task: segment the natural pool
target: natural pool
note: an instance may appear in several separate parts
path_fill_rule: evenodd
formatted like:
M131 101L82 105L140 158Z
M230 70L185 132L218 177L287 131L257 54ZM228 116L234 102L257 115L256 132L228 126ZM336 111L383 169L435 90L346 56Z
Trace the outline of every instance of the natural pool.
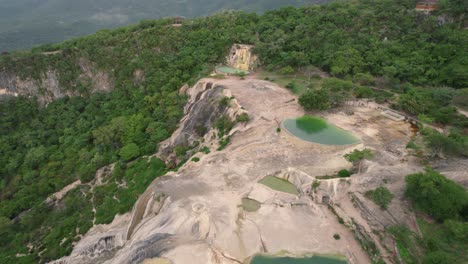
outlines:
M230 67L224 66L222 66L217 68L217 71L220 72L228 74L240 74L245 73L243 74L248 74L249 72L237 69Z
M288 256L280 257L260 255L256 255L251 261L250 264L346 264L347 262L341 258L335 257L318 256L302 257L294 258L296 257L286 257Z
M303 140L316 143L327 145L349 145L359 143L360 141L359 139L350 133L329 123L325 120L317 117L307 115L296 119L287 119L283 121L283 127L291 134Z
M260 209L261 205L261 203L253 199L247 198L242 198L242 207L245 211L250 212L254 212Z
M259 183L263 184L277 191L279 191L292 194L294 195L298 195L299 193L295 185L294 185L290 182L284 179L272 176L267 176L259 181Z

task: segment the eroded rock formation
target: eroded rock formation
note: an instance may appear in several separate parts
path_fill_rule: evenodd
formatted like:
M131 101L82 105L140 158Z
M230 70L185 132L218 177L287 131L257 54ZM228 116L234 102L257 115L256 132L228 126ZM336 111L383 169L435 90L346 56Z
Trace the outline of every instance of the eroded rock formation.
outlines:
M249 71L253 69L255 67L258 60L257 56L254 55L251 50L254 47L250 45L236 44L235 43L231 49L229 54L227 58L228 65L234 68L245 71Z
M328 120L356 134L363 139L363 143L343 148L329 147L293 140L284 132L277 133L278 121L305 114L289 91L269 82L250 79L240 81L234 78L223 80L205 79L186 91L189 98L179 129L162 145L157 155L167 159L176 145L200 142L199 147L206 147L212 151L208 154L198 152L192 153L200 162L188 162L177 171L156 179L139 198L131 213L119 216L110 225L99 225L92 228L75 247L70 256L60 259L55 263L138 263L146 261L169 261L174 264L183 263L202 264L241 263L256 253L275 253L285 250L293 254L301 254L305 252L341 254L347 257L349 263L370 263L370 259L354 237L370 242L387 262L391 264L391 237L388 243L380 241L379 232L389 226L412 218L401 199L401 185L405 175L421 167L400 162L405 152L387 152L384 147L390 143L404 146L411 135L409 125L403 123L393 124L391 120L381 117L375 109L357 108L352 117L341 112L325 114ZM364 164L362 172L347 179L318 180L317 176L331 175L352 165L342 157L354 149L368 147L378 152L374 161ZM229 134L232 139L227 148L217 152L216 130L212 126L214 120L221 115L227 115L233 119L242 112L248 112L250 122L236 124ZM362 192L380 185L385 180L398 198L385 213L362 196ZM274 190L258 182L266 176L273 176L289 181L299 190L297 195ZM243 210L242 199L255 200L259 207L251 211ZM232 98L227 106L220 103L220 98ZM206 134L199 134L197 126L206 127ZM334 234L341 235L340 241L333 238ZM317 180L320 186L313 187Z
M59 98L67 96L80 96L79 92L71 89L71 87L64 87L59 80L59 73L53 69L49 69L44 72L40 79L27 78L23 79L16 73L9 71L0 71L0 96L17 96L36 97L41 104L47 104ZM97 91L109 91L113 89L114 85L112 78L105 72L97 70L94 64L88 60L83 58L79 60L79 66L82 72L77 80L77 81L89 89L89 94Z

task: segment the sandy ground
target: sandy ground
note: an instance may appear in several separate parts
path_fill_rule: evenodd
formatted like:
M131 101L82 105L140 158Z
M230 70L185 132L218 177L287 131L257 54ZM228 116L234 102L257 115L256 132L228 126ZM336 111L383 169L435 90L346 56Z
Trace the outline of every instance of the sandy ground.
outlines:
M112 246L119 248L106 263L129 263L154 260L158 263L155 257L167 259L176 264L240 263L257 253L277 253L285 250L294 255L300 255L305 253L338 254L346 256L350 263L371 263L369 258L346 226L339 223L336 216L315 196L310 194L311 184L317 176L332 174L352 165L342 157L354 149L371 148L377 153L375 159L364 164L363 171L347 180L334 179L321 181L320 191L329 195L338 208L361 224L369 232L405 218L412 224L411 213L402 201L398 200L391 205L388 212L384 212L361 196L364 191L385 184L401 198L405 174L421 170L420 166L409 158L404 147L412 135L409 125L402 122L395 122L381 116L378 109L362 107L355 108L352 116L339 111L318 114L335 124L351 132L362 139L362 143L353 146L335 147L313 144L296 139L284 132L277 133L278 122L288 118L295 118L304 114L294 95L273 83L261 80L229 78L221 80L209 79L202 80L226 87L249 114L251 120L246 124L239 124L234 128L231 142L223 151L216 151L212 146L211 153L200 155L200 162L188 162L179 171L157 179L144 194L145 202L134 208L145 208L145 212L132 212L144 217L137 222L127 241L121 238L127 236L122 225L127 224L131 216L124 216L125 220L92 230L78 245L66 263L84 262L81 257L94 241L111 233L120 242ZM277 192L257 182L268 174L289 179L302 193L297 196ZM262 204L257 212L246 212L240 207L243 196L255 199ZM155 205L148 203L147 196L163 192L167 198ZM360 210L350 201L352 192L362 199L365 210ZM333 234L340 234L341 240L334 240Z

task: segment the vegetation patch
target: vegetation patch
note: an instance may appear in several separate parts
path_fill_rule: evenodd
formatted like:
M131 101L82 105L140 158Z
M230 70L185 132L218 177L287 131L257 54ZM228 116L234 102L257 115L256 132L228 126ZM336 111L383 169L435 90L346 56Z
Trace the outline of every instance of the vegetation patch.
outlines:
M374 190L370 190L365 193L365 197L372 200L374 202L378 205L379 205L381 209L387 209L388 206L392 200L394 196L386 187L382 186L380 186Z

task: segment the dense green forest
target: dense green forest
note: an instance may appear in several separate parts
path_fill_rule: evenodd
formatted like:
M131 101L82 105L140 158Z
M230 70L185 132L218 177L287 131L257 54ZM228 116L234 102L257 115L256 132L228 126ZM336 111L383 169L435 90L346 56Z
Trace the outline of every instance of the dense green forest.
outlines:
M74 242L95 223L110 223L116 213L126 213L149 183L169 169L158 159L147 160L144 155L154 153L159 143L174 131L182 114L185 98L176 92L185 83L191 84L211 71L215 65L222 62L231 45L235 43L254 44L265 69L306 72L311 66L320 67L335 77L323 82L323 92L315 93L330 101L323 108L336 106L347 96L387 98L371 88L383 88L399 95L394 106L416 116L426 117L434 123L452 127L452 134L448 136L428 131L429 145L456 155L466 156L468 121L457 113L455 107L466 108L468 81L468 32L460 28L455 12L449 13L455 17L454 22L441 24L436 15L425 15L414 11L414 1L362 1L358 3L338 3L300 8L283 8L260 15L240 12L224 12L213 16L185 21L183 27L171 27L172 19L148 21L114 30L104 30L92 35L56 44L37 47L31 50L0 56L0 71L11 71L23 77L41 78L49 68L58 71L61 86L82 93L81 97L59 99L46 107L38 105L35 100L21 97L8 99L0 104L0 263L32 263L49 261L70 253ZM79 58L86 58L114 79L115 87L112 92L90 94L88 86L76 78L83 72L78 65ZM71 192L57 206L44 202L48 196L78 179L83 183ZM89 186L97 169L113 163L115 168L102 186ZM137 70L145 72L143 80L135 81L134 75ZM42 52L61 51L47 56ZM17 258L17 253L26 255Z
M136 1L126 0L97 1L85 0L78 1L68 0L14 0L0 0L0 52L30 48L36 45L59 42L71 38L93 33L100 29L121 27L145 19L154 19L175 16L194 17L210 15L223 10L243 10L253 12L261 12L286 6L302 6L312 4L319 4L328 2L331 0L259 0L255 1L243 0L180 0L176 1L166 0L140 0Z

